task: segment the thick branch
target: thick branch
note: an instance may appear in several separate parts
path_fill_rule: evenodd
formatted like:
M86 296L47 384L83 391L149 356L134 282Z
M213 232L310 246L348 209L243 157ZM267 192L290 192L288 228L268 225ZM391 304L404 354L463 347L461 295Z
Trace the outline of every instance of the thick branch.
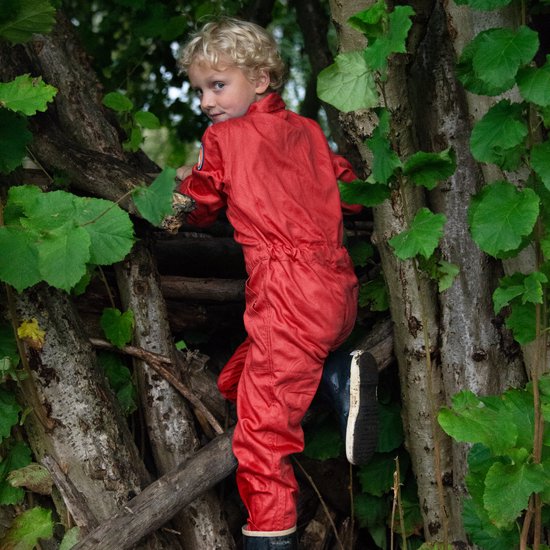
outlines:
M172 518L177 512L229 475L236 467L236 461L231 450L232 430L215 439L182 464L154 482L128 503L110 520L104 523L74 547L73 550L123 550L133 547L142 537L159 528Z

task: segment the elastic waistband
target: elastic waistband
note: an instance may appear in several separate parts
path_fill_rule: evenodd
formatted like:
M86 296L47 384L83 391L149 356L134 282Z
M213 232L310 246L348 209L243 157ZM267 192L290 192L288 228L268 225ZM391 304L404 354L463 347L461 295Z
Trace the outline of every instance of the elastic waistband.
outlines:
M343 266L349 265L349 256L346 248L342 246L338 247L325 243L309 243L295 247L282 244L273 244L255 247L245 246L243 249L245 260L248 270L252 269L259 263L263 261L273 260L278 261L294 261L312 263L331 263Z

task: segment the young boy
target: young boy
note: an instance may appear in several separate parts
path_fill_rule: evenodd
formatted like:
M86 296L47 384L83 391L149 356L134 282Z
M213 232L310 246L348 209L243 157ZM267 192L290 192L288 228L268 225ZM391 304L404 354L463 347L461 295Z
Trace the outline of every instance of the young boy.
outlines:
M295 548L297 484L289 457L303 450L302 420L318 388L327 355L345 341L355 323L358 285L351 260L343 244L342 206L336 180L351 181L356 178L348 162L332 153L318 123L289 112L277 91L282 87L285 68L273 39L261 26L231 18L206 24L185 46L178 62L199 97L202 111L214 122L204 133L197 165L178 169L179 192L192 197L198 207L187 217L190 223L202 226L212 223L225 207L236 240L242 245L247 269L245 324L248 336L223 369L217 385L226 398L236 402L238 422L234 433L233 450L238 461L237 484L249 516L243 532L245 549ZM348 358L343 380L338 365L327 367L325 377L333 390L344 386L345 415L348 420L348 458L353 462L363 461L372 453L376 435L375 411L376 367L369 353ZM365 407L373 426L366 440L355 437ZM355 364L350 388L349 362ZM357 212L359 207L343 206L349 212ZM365 382L365 368L370 374Z

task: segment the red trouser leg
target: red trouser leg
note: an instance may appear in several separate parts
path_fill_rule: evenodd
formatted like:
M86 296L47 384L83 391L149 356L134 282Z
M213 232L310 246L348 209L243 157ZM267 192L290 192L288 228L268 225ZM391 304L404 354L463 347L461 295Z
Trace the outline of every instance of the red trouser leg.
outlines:
M218 389L225 399L235 402L237 401L237 392L238 386L245 363L250 344L249 338L247 338L236 350L226 364L220 373L217 381Z
M249 338L249 344L238 388L237 409L238 420L233 441L233 450L238 461L237 482L242 499L249 513L248 531L283 531L296 525L296 500L298 488L289 455L303 451L303 436L301 422L317 389L325 356L349 334L355 318L356 294L354 277L343 277L324 272L319 265L311 266L296 262L270 262L268 271L263 265L258 267L247 288L247 310L245 314L245 323Z

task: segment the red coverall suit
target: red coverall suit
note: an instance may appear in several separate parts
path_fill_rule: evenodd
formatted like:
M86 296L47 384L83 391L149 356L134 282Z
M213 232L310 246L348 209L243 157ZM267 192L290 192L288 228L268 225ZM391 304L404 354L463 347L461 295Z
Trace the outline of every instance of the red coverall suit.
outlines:
M200 158L191 175L183 181L179 191L196 199L197 209L188 216L189 223L203 226L213 222L222 208L226 208L236 241L242 245L248 275L244 321L248 336L221 372L218 383L221 394L237 403L238 422L234 433L233 450L238 461L237 482L241 497L249 513L247 529L254 531L282 531L296 526L297 484L288 455L303 451L303 434L300 423L318 387L324 361L329 351L339 346L349 334L356 318L357 280L347 251L343 247L342 207L336 180L350 181L356 179L348 162L331 152L325 137L317 123L286 110L282 97L273 93L252 104L246 115L210 126L203 136ZM345 206L350 213L358 210Z

